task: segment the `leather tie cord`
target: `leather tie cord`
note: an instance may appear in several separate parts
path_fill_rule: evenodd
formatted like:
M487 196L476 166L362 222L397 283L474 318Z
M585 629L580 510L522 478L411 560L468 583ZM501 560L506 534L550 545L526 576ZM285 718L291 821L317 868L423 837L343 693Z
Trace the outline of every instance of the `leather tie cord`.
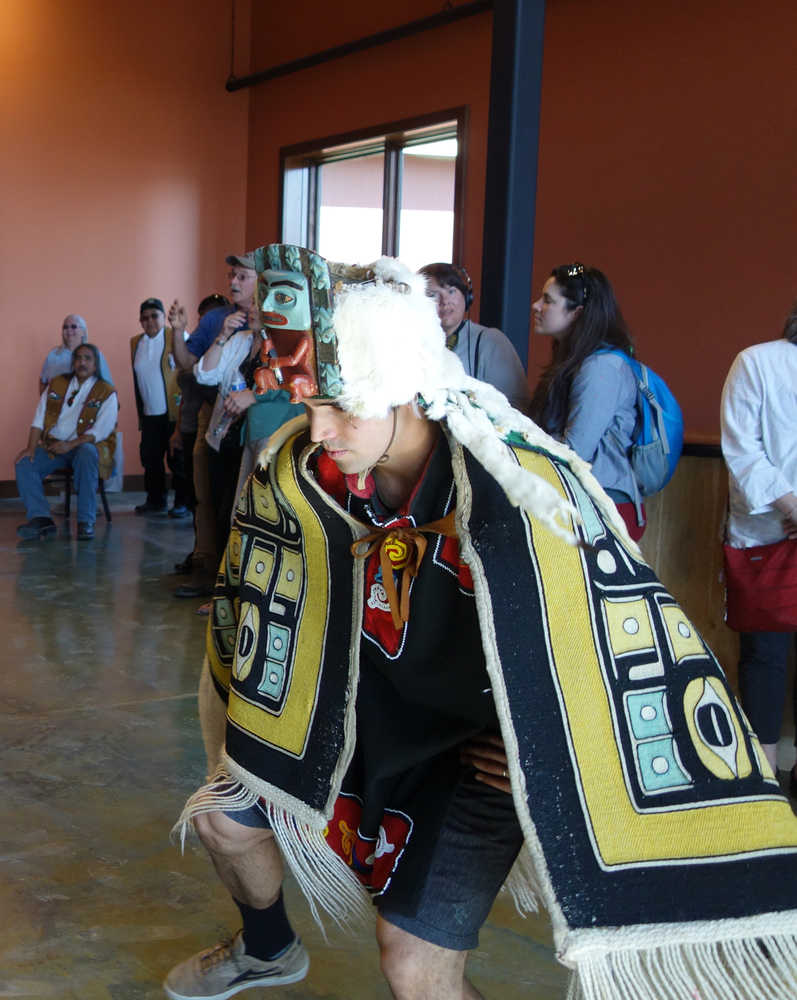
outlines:
M352 543L351 552L355 558L365 560L378 550L383 582L395 629L399 630L409 620L409 592L411 579L417 575L428 543L423 533L443 535L447 537L456 537L454 510L442 519L416 527L375 527L366 535ZM401 593L400 600L395 585L394 570L402 570Z

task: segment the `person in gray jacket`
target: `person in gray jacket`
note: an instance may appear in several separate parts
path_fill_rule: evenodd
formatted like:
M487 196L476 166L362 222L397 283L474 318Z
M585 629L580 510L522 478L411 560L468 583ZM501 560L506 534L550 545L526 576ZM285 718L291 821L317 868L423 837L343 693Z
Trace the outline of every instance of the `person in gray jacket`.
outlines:
M526 373L518 355L509 338L499 329L486 327L473 322L468 315L473 299L472 282L466 270L455 265L440 262L425 265L418 272L427 278L427 292L437 303L438 316L446 336L447 347L459 357L467 373L473 377L491 384L505 395L513 407L527 415L530 404L530 391Z
M632 357L635 349L609 280L600 270L577 263L556 267L546 281L541 294L532 307L535 333L553 338L552 360L543 371L531 402L531 417L546 431L565 443L591 465L594 476L616 504L632 538L637 541L644 533L645 517L628 455L637 418L637 384L631 368L615 350L619 350Z

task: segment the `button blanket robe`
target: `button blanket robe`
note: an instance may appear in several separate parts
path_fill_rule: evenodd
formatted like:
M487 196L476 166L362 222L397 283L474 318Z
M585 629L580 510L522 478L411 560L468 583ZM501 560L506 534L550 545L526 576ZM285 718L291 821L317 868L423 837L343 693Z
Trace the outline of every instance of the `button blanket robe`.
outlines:
M629 540L611 526L610 500L572 463L541 450L506 445L516 462L552 484L580 513L573 546L509 503L496 481L455 441L449 440L455 495L452 501L461 557L471 573L487 671L507 752L515 809L526 841L508 883L522 905L541 900L551 916L558 957L575 970L572 997L707 1000L797 997L797 824L711 651ZM217 774L187 802L182 821L205 810L243 808L261 797L281 848L310 902L344 921L369 897L350 867L334 854L325 836L353 751L365 569L349 548L368 531L324 491L307 466L318 449L295 421L275 437L241 496L215 596L200 700L209 754L218 759L226 701L226 738Z

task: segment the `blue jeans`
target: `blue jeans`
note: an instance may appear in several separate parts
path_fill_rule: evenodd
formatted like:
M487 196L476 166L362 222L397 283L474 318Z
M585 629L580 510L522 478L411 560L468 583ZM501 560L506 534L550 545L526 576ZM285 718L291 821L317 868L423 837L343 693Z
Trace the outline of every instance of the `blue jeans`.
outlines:
M68 467L72 469L74 485L77 493L77 519L79 523L94 524L96 517L96 495L98 484L98 453L95 444L84 443L64 454L51 456L40 446L36 448L33 459L23 458L16 463L15 470L17 488L25 506L28 520L38 517L51 518L51 510L44 493L43 480L51 473Z

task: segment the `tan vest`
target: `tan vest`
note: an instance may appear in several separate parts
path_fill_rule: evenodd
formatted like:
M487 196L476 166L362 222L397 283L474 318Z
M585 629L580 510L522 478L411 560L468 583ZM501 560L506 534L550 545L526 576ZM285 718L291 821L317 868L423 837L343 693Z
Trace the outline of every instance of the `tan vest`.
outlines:
M78 436L90 431L96 420L100 407L115 391L113 386L98 377L84 402L77 424L77 432ZM71 375L61 375L54 378L48 386L42 439L48 438L50 430L57 421L63 407L67 389L71 380ZM99 476L103 479L109 478L111 474L116 444L116 429L105 440L96 443L99 460Z
M164 348L160 361L161 373L163 378L167 404L168 420L176 422L181 395L177 380L178 369L169 367L169 356L173 354L173 331L167 325L164 329ZM142 333L131 338L131 363L134 367L137 348L140 341L146 334ZM143 414L143 408L135 376L135 369L133 375L137 409L140 420Z

